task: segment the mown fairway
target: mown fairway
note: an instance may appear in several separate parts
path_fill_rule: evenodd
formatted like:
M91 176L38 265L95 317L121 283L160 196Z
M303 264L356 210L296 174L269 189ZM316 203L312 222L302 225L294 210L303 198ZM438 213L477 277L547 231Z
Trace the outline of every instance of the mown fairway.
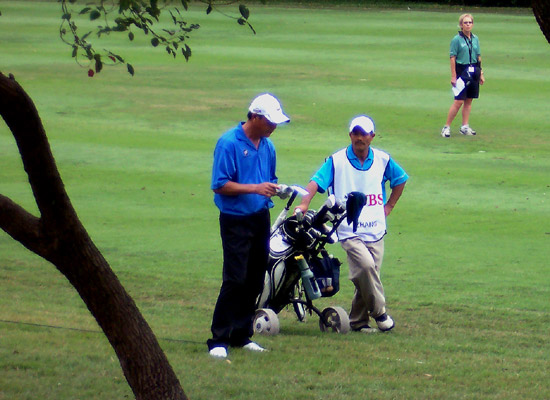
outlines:
M88 231L136 302L157 335L190 399L546 399L550 398L548 333L550 326L549 284L550 198L550 49L531 13L497 14L474 10L475 31L480 37L487 82L474 106L470 124L478 131L478 137L460 137L456 120L450 140L438 136L451 103L448 49L461 9L431 11L363 8L307 9L251 5L251 20L258 34L215 12L206 17L203 6L193 6L188 19L203 25L190 42L193 52L190 63L167 56L163 49L153 50L145 39L95 44L119 51L137 70L132 79L123 67L106 69L92 80L70 57L70 49L57 38L61 12L56 2L6 1L0 2L0 72L13 74L36 103L70 197ZM212 153L217 136L244 118L250 99L264 90L277 94L293 121L271 136L278 150L278 173L281 183L305 184L327 155L348 144L347 123L356 113L369 113L378 124L374 145L390 152L411 176L401 200L390 217L383 274L389 309L398 325L389 335L321 334L316 316L298 324L291 312L282 312L280 336L256 339L271 350L267 355L231 351L231 364L208 358L205 344L221 279L221 255L217 216L209 187ZM36 257L0 230L0 399L120 399L132 397L115 355L75 291L52 265ZM0 192L34 212L36 208L12 135L3 122L0 126ZM317 302L317 306L340 305L349 308L352 290L344 263L341 292L334 298ZM335 244L331 252L345 260L343 251ZM285 204L277 199L274 216ZM315 207L325 198L317 196Z

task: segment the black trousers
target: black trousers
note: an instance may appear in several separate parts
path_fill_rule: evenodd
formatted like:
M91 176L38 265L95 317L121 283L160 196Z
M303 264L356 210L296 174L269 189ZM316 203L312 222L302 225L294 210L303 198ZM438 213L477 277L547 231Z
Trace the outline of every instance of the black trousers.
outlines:
M213 337L207 341L208 349L219 346L226 347L230 346L241 347L250 342L250 338L253 334L253 320L256 308L256 300L262 290L268 262L269 250L270 220L269 209L247 216L237 216L220 213L220 231L223 248L223 281L213 315L211 330Z

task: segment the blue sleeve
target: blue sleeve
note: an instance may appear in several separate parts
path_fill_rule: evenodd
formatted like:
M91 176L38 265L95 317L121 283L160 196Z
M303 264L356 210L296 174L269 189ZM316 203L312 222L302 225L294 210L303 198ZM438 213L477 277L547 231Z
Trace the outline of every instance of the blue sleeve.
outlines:
M214 158L212 172L211 190L219 189L229 181L237 181L235 176L237 172L234 157L234 150L230 143L226 142L222 136L217 143L214 152Z
M328 187L332 185L334 177L334 170L332 156L325 160L325 162L320 168L313 176L311 180L317 183L318 187L318 193L324 193L328 188Z
M270 155L271 161L270 182L273 183L278 183L278 178L276 175L276 153L275 148L272 142L270 141L269 140L270 146Z
M390 158L385 170L384 175L384 180L383 185L386 181L390 181L390 187L392 188L406 182L409 177L402 167L398 164L391 158Z

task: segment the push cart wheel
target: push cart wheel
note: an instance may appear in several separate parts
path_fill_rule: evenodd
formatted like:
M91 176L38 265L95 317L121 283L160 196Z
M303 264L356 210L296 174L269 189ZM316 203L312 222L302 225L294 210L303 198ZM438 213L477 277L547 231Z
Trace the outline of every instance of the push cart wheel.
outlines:
M326 332L331 331L343 334L349 333L350 329L350 324L349 317L346 311L341 307L336 306L325 308L322 312L322 317L319 322L321 332ZM326 324L324 323L323 318L328 323Z
M277 315L273 310L265 308L257 310L255 314L254 323L254 332L259 334L268 335L277 335L280 330L279 319Z

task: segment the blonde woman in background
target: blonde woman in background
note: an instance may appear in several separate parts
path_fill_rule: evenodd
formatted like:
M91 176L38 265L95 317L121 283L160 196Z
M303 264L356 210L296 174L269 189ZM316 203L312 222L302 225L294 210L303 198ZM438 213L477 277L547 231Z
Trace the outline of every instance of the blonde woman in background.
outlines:
M465 87L455 96L454 101L449 110L446 123L441 132L442 136L447 138L451 136L450 126L462 106L462 124L459 132L464 135L476 135L476 131L469 126L469 120L473 99L479 97L479 85L484 83L485 80L481 66L481 53L478 37L472 33L474 19L471 14L464 14L459 17L459 26L461 30L458 33L452 40L450 46L451 85L457 89L457 80L459 84L464 83Z

